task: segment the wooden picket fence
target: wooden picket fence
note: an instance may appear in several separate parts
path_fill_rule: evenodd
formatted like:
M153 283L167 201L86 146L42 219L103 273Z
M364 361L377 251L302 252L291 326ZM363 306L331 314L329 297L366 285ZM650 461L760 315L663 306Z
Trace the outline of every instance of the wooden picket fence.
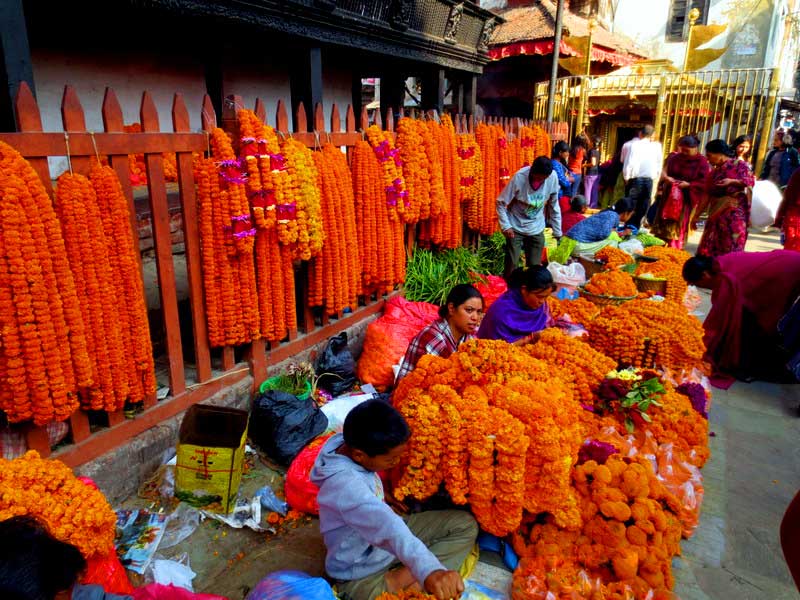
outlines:
M268 366L286 360L382 310L383 297L376 293L365 295L351 313L336 315L331 319L309 307L305 264L296 269L299 331L290 331L287 339L275 345L259 340L241 347L209 348L203 293L197 208L192 154L209 150L208 132L217 125L211 98L205 95L201 109L202 132L191 132L189 113L181 94L174 94L171 114L173 131L160 132L159 115L150 92L143 92L140 105L141 133L124 132L123 113L115 92L107 87L102 106L104 132L93 132L86 129L84 110L73 87L65 86L61 108L64 132L43 132L40 110L29 88L23 83L16 98L17 133L0 133L0 140L10 144L31 162L51 196L53 191L47 157L68 157L73 171L86 174L92 157L106 156L117 173L128 201L134 236L137 240L133 190L129 177L128 155L144 154L158 281L162 332L165 340L166 358L169 389L167 397L158 401L154 395L146 398L143 412L130 419L122 412L91 414L79 409L70 418L68 443L59 446L54 454L71 466L83 464L121 445L142 432L252 375L256 386L266 378ZM290 136L313 149L329 143L349 149L364 137L362 132L371 124L365 108L357 118L350 105L345 112L343 128L340 108L332 104L330 126L326 127L323 105L314 106L311 129L302 103L296 110L294 131L290 130L286 104L279 100L274 121L267 119L263 101L257 99L253 108L257 116L285 136ZM191 317L191 341L184 339L181 328L163 154L176 155L178 196L180 200ZM46 456L52 453L46 428L27 425L24 430L28 446ZM226 100L220 126L231 131L235 128L235 112L243 107L241 98L233 95ZM487 122L500 125L512 136L530 120L488 118ZM453 115L456 132L474 132L476 123L473 117ZM391 110L383 121L378 114L374 123L394 133L394 117ZM565 139L564 124L555 124L548 129L553 139ZM194 364L184 364L184 345L193 344ZM415 228L409 228L407 236L409 251L413 249Z

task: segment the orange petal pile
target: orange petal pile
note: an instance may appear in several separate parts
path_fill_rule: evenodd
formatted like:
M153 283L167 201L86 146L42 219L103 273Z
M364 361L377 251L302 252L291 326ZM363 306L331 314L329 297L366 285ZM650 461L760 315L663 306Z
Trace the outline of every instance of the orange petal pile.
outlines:
M632 264L634 261L633 257L626 252L612 246L607 246L595 253L594 258L603 262L606 269L614 269L627 264Z
M114 512L101 492L85 484L76 478L70 468L60 461L43 459L34 451L30 451L15 460L0 459L0 522L15 516L29 515L41 521L56 539L74 545L87 559L97 555L106 555L113 546L117 519Z
M632 277L627 273L617 270L613 270L594 274L584 287L586 291L599 296L609 296L630 298L636 296L638 292Z

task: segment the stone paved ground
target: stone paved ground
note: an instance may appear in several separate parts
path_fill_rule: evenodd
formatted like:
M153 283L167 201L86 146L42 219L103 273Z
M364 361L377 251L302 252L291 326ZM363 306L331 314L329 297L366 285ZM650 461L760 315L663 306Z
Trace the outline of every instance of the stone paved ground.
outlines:
M712 457L704 469L705 497L698 529L692 539L683 542L683 556L674 560L677 594L683 600L799 600L800 596L793 584L781 552L778 531L783 512L800 485L800 421L796 408L800 400L800 385L778 385L759 382L745 384L736 382L728 391L715 390L710 416ZM274 537L231 529L207 521L187 542L165 553L170 556L187 551L197 575L195 591L221 594L232 600L241 600L262 576L279 569L299 569L314 575L322 575L324 552L316 519L308 519ZM280 474L260 464L245 484L245 494L270 481L276 489L280 487ZM751 236L747 250L762 251L777 247L777 234L757 234Z

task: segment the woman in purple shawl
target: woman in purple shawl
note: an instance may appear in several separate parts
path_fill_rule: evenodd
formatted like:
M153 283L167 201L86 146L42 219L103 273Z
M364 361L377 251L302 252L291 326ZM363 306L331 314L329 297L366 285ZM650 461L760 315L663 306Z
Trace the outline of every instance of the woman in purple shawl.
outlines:
M512 273L509 283L509 289L494 302L485 315L478 332L478 337L482 339L502 340L518 345L534 341L536 333L555 324L546 301L555 289L552 274L542 265L523 268L518 268Z

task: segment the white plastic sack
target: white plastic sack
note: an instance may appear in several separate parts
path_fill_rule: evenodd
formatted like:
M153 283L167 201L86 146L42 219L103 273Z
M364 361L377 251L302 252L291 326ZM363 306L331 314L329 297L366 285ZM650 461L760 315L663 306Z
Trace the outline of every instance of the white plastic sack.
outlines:
M618 248L633 256L636 255L640 255L644 253L644 246L640 240L636 239L631 239L619 243Z
M774 223L776 214L782 199L782 193L772 182L764 180L758 180L755 184L752 190L752 203L750 221L750 225L755 228L765 228L770 226Z
M578 262L574 262L568 265L564 265L554 262L550 262L547 267L552 276L555 283L568 286L577 287L586 282L586 273L583 265Z
M348 414L355 406L373 398L373 394L357 394L341 396L330 401L322 406L320 410L324 413L328 420L328 431L341 432L343 428L344 421Z

